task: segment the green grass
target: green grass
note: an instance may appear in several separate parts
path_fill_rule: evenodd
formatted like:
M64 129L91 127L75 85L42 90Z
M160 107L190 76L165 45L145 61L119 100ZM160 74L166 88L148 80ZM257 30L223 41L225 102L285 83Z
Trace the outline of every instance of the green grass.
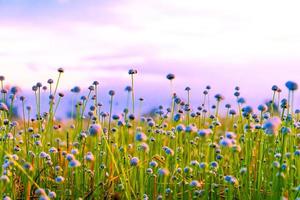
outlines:
M127 107L124 113L120 113L120 119L114 118L113 97L110 92L109 116L104 116L98 105L98 88L97 84L88 91L87 98L76 102L76 107L71 110L76 114L74 119L62 122L55 120L55 115L63 96L57 92L59 88L59 82L64 71L60 70L59 75L54 87L51 82L48 92L54 97L50 101L48 113L39 119L30 120L31 110L25 108L27 100L22 100L21 118L14 118L12 114L12 105L20 97L13 95L9 108L0 110L0 156L1 170L0 192L5 199L45 199L49 198L58 199L204 199L283 199L300 199L300 163L298 114L293 111L293 90L286 104L282 103L282 109L274 109L275 99L280 100L279 91L269 92L272 99L269 110L264 110L256 114L240 102L231 107L237 107L238 111L236 115L229 114L230 109L223 106L223 97L219 95L214 103L207 93L203 94L203 103L197 111L198 105L190 105L190 94L192 90L188 90L187 105L177 96L172 92L169 109L160 108L154 116L142 116L139 109L138 113L134 113L134 84L133 73L129 77L132 87L131 98L132 104L130 110L128 100L125 100ZM41 115L41 88L37 87L34 92L37 115ZM8 95L2 92L2 101L7 103ZM130 163L133 157L139 158L137 164ZM213 111L208 105L208 101L216 105ZM74 107L75 95L70 106ZM56 177L63 177L63 181L58 181ZM141 137L137 137L137 133L144 133ZM95 106L91 109L87 109L90 104Z

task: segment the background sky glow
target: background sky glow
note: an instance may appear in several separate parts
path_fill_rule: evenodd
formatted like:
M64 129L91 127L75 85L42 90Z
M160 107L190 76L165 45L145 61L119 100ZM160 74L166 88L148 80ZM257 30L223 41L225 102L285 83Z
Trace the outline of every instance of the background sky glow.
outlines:
M201 92L207 84L212 85L215 92L223 92L226 96L232 95L234 86L240 85L244 91L244 96L251 102L257 103L257 95L261 95L263 100L271 95L270 87L274 84L278 84L282 89L286 80L299 81L300 67L300 28L299 24L300 14L299 10L300 1L265 1L253 0L248 2L235 0L218 1L210 0L192 0L188 1L176 0L153 0L149 1L131 0L107 1L97 0L0 0L0 74L5 75L9 83L29 89L37 81L46 83L48 78L54 78L58 67L65 67L66 73L62 80L62 89L68 89L75 85L86 87L94 80L99 80L104 90L123 88L130 83L127 73L129 68L136 68L139 72L137 79L137 90L139 95L151 99L156 99L150 94L160 92L166 99L169 94L168 85L164 75L170 72L176 74L175 89L181 92L188 84L194 91L195 101L200 100Z

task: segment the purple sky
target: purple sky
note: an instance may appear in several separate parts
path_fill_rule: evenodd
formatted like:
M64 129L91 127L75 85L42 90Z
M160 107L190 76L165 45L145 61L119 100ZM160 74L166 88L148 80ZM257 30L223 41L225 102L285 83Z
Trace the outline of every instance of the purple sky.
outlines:
M192 88L194 101L199 101L203 88L208 84L212 85L215 93L221 92L225 94L230 102L234 86L241 85L242 93L251 103L259 103L271 96L270 86L277 84L283 88L286 80L298 81L300 72L300 52L299 1L282 2L278 1L264 1L254 0L246 2L230 0L224 1L190 0L192 1L170 0L163 1L157 0L146 1L130 0L113 1L79 0L0 0L0 73L6 76L9 83L20 85L24 88L30 88L35 82L40 81L45 83L47 79L56 77L56 67L63 67L67 70L62 80L62 89L68 89L75 85L86 87L94 80L98 80L102 86L102 92L106 94L109 89L121 90L130 83L127 71L130 67L137 68L139 72L137 79L137 96L143 96L151 102L159 102L159 98L166 99L169 93L168 83L164 76L169 72L176 73L175 90L184 95L183 89L188 85Z

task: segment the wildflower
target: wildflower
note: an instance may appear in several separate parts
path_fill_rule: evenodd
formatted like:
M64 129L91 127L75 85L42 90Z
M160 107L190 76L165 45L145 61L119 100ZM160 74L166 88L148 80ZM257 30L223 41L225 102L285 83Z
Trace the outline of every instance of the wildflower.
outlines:
M85 156L85 160L89 161L91 161L89 162L94 161L94 159L95 159L93 154L91 153L93 152L87 152L87 154Z
M278 161L274 161L273 163L273 167L278 168L280 167L280 163Z
M212 161L210 164L211 167L214 168L218 168L218 163L216 161Z
M196 127L193 125L189 125L187 126L186 127L185 132L188 133L193 133L197 132L197 127Z
M54 191L50 191L48 194L49 198L56 198L56 193Z
M180 124L176 126L176 130L179 132L183 132L181 131L185 130L185 126L182 124Z
M7 183L11 181L10 180L8 176L4 175L0 176L0 181Z
M187 173L192 173L193 171L193 169L189 167L185 167L183 171L185 172L183 173L189 174Z
M64 73L64 69L62 68L58 68L57 72L58 71L60 73Z
M40 158L45 158L49 155L47 153L43 152L42 151L39 155Z
M130 92L132 91L132 87L130 86L126 86L125 89L125 91Z
M166 78L169 80L171 80L175 79L175 75L171 73L169 74L167 74Z
M280 131L283 135L285 135L291 133L291 129L288 127L282 127Z
M75 159L75 156L72 154L67 154L66 157L67 160L70 161Z
M160 168L158 171L159 176L168 176L170 172L169 171L168 169L164 168Z
M129 75L137 74L137 70L133 69L130 69L128 72Z
M29 163L27 162L23 164L23 168L29 171L32 171L33 170L33 166Z
M277 135L279 127L281 124L281 119L278 117L274 117L269 119L263 124L263 128L266 134L269 135Z
M211 133L212 135L212 130L210 129L203 129L198 131L198 135L202 137L206 137L210 135Z
M58 151L55 147L51 147L49 150L50 153L57 153Z
M278 90L278 86L277 85L273 85L271 89L273 90L271 91L275 91L274 92Z
M199 162L196 160L192 160L190 163L190 165L194 166L199 165Z
M149 164L150 166L154 168L158 166L158 163L155 161L151 161Z
M237 102L240 104L244 104L246 102L245 98L241 97L237 99Z
M226 147L231 147L233 145L233 141L231 139L225 138L223 139L221 139L219 143L221 146Z
M46 195L46 193L44 189L43 188L39 188L35 190L35 194L41 196L42 195Z
M174 154L174 152L171 148L164 146L163 149L167 155L169 155L173 156Z
M149 152L149 147L147 143L143 142L138 146L138 150L144 151L145 152Z
M224 100L224 96L220 94L216 94L215 97L215 98L217 101L221 101Z
M263 104L261 104L258 106L258 110L262 112L268 111L266 110L268 109L267 105Z
M232 132L226 132L225 137L226 135L226 138L232 139L236 138L236 134Z
M175 122L179 122L183 117L180 113L176 113L173 118L173 119Z
M239 172L241 173L239 174L245 174L247 172L247 168L246 167L242 167Z
M64 182L65 178L61 176L58 176L55 178L55 182L60 183Z
M234 116L235 114L236 116L236 111L234 109L230 109L229 112L229 114Z
M231 184L235 185L237 183L237 179L235 177L228 175L227 174L224 178L225 181Z
M89 135L91 136L95 136L100 134L101 132L101 125L99 124L92 124L91 126L90 124L89 131Z
M115 91L114 90L110 90L109 93L110 96L114 96L115 95Z
M2 102L0 102L0 110L3 111L8 111L8 108L6 104Z
M147 141L147 136L142 132L138 132L137 134L136 132L135 139L136 141L143 142Z
M81 163L77 160L74 159L70 161L68 166L71 168L75 168L81 166Z
M201 186L200 182L196 180L192 180L189 185L192 187L201 187Z
M289 89L287 90L294 91L298 89L298 84L295 82L291 81L287 81L285 84L285 86Z
M206 168L207 164L205 162L201 162L199 165L200 168L202 169Z
M146 172L149 174L153 174L153 169L151 168L147 168Z
M79 86L74 86L71 90L71 92L76 93L80 93L81 89Z
M139 162L139 159L136 157L132 157L130 161L130 165L133 166L137 166Z
M75 155L79 154L79 150L75 148L76 149L72 149L71 152L71 154Z

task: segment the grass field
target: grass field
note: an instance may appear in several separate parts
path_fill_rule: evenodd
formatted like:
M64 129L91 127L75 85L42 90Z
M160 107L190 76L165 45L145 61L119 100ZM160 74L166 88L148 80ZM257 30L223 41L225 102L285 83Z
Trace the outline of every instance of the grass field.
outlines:
M233 90L236 101L226 105L221 94L211 94L210 85L203 91L197 92L204 97L198 105L190 105L190 88L186 87L186 96L180 97L171 91L169 107L158 106L155 113L147 115L141 113L143 99L136 99L134 91L134 78L139 75L136 70L129 70L128 80L132 83L127 89L128 94L127 105L122 113L115 113L113 105L115 92L109 91L110 102L108 111L102 111L98 92L100 85L95 80L84 94L79 87L74 87L69 95L74 95L73 102L70 106L74 119L59 121L55 118L60 102L64 100L64 94L60 92L60 79L67 75L60 67L56 81L49 79L46 85L37 82L32 89L32 93L35 97L35 102L27 102L25 97L18 95L18 88L13 87L8 90L4 89L5 78L1 75L0 134L0 161L1 165L0 184L0 192L4 199L142 199L291 199L300 199L300 127L299 116L300 112L294 104L294 94L299 86L294 82L288 81L285 89L289 94L287 98L281 97L281 89L274 85L268 92L272 100L267 104L263 104L254 109L246 104L238 87ZM49 105L46 111L41 109L41 93L49 93ZM17 101L21 101L20 117L13 116L13 106ZM166 84L170 84L170 91L176 75L168 74L166 78ZM33 107L38 112L32 114ZM80 99L74 97L79 95Z

